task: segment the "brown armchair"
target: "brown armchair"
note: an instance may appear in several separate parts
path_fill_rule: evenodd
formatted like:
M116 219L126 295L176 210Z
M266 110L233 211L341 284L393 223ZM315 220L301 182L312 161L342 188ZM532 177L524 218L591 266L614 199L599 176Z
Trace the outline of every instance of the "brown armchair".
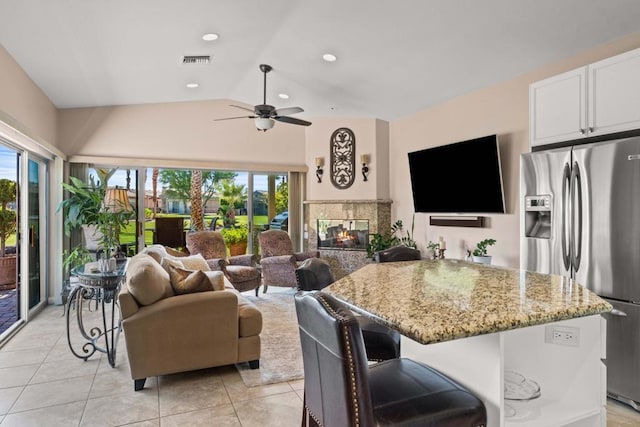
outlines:
M250 254L227 257L227 251L223 236L220 232L216 231L208 230L188 233L186 237L186 246L191 254L201 254L205 259L212 270L223 271L227 278L238 291L242 292L254 289L257 296L261 280L260 270L257 267L254 255Z
M263 292L266 293L268 286L297 287L297 282L295 271L300 262L312 257L319 258L319 251L294 252L291 240L287 232L282 230L267 230L258 235L261 257L260 264L262 268L262 272Z

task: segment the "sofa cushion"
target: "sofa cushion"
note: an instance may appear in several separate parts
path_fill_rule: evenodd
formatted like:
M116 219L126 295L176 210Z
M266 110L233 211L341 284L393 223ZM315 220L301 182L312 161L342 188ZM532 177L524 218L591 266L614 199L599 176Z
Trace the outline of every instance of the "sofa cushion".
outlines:
M205 292L214 290L212 283L207 275L201 270L191 270L169 265L169 273L171 286L176 294L179 295L198 292Z
M238 296L238 308L239 330L239 337L246 337L259 335L262 329L262 315L258 308L251 302L242 296Z
M214 291L225 290L225 277L223 271L203 271L209 280L212 286Z
M164 245L155 244L144 248L141 252L142 253L150 255L151 257L159 263L161 263L162 259L167 255Z
M127 285L130 293L140 305L146 306L154 303L164 298L174 295L170 282L169 274L156 262L152 256L140 253L132 258L127 269Z

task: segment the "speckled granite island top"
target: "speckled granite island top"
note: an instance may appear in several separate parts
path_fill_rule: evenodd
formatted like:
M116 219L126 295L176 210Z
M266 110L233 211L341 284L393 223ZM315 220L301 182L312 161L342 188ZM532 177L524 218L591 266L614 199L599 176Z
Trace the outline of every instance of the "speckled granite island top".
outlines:
M336 282L324 290L416 341L425 344L484 334L492 333L606 312L613 309L608 303L584 287L569 279L556 275L549 275L485 265L457 260L422 260L390 263L370 264Z

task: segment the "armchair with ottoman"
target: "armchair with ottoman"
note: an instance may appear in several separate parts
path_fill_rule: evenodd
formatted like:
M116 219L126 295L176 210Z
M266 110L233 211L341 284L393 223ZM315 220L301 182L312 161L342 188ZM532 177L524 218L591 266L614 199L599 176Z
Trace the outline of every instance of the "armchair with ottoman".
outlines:
M266 293L268 286L297 287L297 281L295 271L301 262L309 258L320 258L319 251L294 252L291 240L287 232L282 230L273 229L262 232L258 235L261 259L263 292Z
M262 314L254 305L235 290L221 271L209 271L201 255L181 258L166 255L158 262L158 256L162 251L150 251L151 254L140 253L131 258L127 271L127 277L121 288L118 297L131 376L134 381L134 390L142 390L147 377L162 375L246 362L254 369L259 367L260 349L260 335L262 328ZM200 263L200 269L189 269L186 265L193 267Z

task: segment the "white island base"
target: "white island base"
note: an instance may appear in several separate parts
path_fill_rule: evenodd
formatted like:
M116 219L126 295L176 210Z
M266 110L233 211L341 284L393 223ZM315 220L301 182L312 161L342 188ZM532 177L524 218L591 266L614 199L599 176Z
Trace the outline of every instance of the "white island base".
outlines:
M486 405L488 416L488 427L555 427L559 426L584 427L606 427L606 367L602 360L606 358L606 321L600 314L583 317L427 345L423 345L403 336L401 344L402 356L423 362L443 372L476 394ZM505 401L515 412L515 416L509 407L505 411L504 389L505 371L514 371L540 384L541 397L528 401ZM545 331L553 337L553 327L560 327L557 335L563 335L563 327L576 328L578 337L577 345L560 344L545 342Z

